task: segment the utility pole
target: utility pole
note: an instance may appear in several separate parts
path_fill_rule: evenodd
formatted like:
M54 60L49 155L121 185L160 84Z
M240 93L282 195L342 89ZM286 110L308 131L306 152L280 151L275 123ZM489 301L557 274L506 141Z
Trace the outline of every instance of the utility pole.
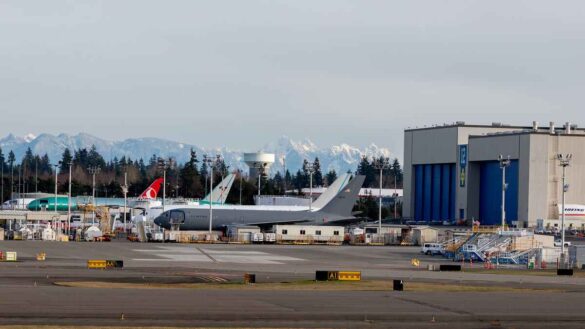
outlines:
M378 235L381 236L382 232L382 197L383 175L383 171L388 168L390 167L389 159L387 158L381 157L383 158L377 159L374 163L374 167L379 170L379 176L380 180L379 189L379 216Z
M567 261L565 246L565 195L568 190L569 186L566 182L566 167L570 166L570 162L572 159L572 154L567 154L565 155L561 154L557 154L557 159L559 160L559 164L562 168L562 205L561 228L561 263L564 269Z
M505 159L504 156L500 154L498 157L498 160L500 164L500 167L502 171L502 193L501 216L501 230L504 231L505 229L506 223L506 219L505 202L507 186L506 179L506 168L510 166L511 164L510 156L508 155Z

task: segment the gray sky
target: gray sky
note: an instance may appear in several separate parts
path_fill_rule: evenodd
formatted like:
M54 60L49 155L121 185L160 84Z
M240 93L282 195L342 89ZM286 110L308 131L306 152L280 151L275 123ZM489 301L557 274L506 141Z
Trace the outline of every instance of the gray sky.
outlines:
M306 1L294 0L174 1L121 0L99 1L53 1L0 0L0 135L34 133L87 132L106 139L152 136L209 146L223 146L254 149L285 134L298 139L306 137L323 146L345 142L359 147L373 142L401 153L403 128L461 120L480 123L502 121L517 124L530 124L532 120L584 123L583 96L585 81L585 1L388 1Z

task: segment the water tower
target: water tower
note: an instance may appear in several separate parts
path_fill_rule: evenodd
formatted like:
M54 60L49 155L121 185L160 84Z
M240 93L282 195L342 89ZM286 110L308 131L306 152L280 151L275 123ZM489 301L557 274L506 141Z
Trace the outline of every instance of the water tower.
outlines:
M263 173L267 174L269 171L271 166L275 161L275 154L266 153L260 152L255 153L244 153L244 161L249 167L249 179L254 180L258 178L259 173Z

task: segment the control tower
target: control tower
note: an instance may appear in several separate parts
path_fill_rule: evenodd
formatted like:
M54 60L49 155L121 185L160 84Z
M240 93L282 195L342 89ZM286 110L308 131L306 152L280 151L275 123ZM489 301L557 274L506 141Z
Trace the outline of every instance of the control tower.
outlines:
M271 166L275 161L275 154L266 153L260 152L255 153L244 153L244 162L250 167L249 174L249 179L254 180L258 178L259 173L267 174L269 171Z

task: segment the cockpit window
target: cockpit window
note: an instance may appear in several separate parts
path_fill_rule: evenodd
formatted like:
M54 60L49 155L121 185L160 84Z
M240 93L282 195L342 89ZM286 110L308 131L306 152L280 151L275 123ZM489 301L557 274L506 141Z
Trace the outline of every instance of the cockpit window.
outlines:
M173 224L183 224L185 221L185 214L183 211L177 210L172 210L170 213L170 223Z

